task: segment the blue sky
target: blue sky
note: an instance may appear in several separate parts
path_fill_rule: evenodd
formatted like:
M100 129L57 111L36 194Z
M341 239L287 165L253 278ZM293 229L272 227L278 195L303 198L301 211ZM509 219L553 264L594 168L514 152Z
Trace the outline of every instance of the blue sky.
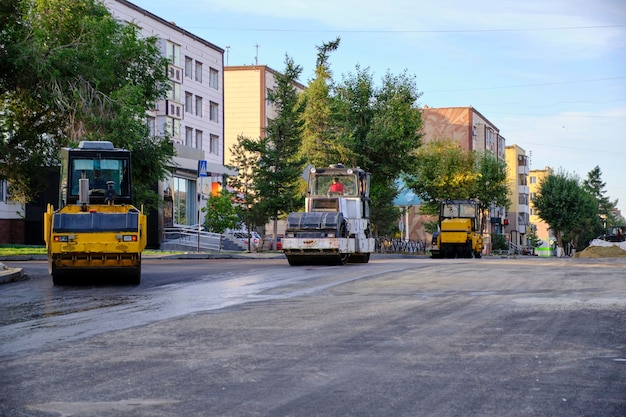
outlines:
M377 81L388 71L393 74L407 73L415 77L418 90L423 93L418 104L433 107L453 107L472 106L497 126L508 145L517 144L531 156L531 169L541 169L547 166L586 178L588 172L597 165L601 168L608 196L619 201L618 206L626 217L626 3L622 0L529 0L525 1L395 0L380 1L368 0L220 0L134 0L136 4L226 50L228 65L267 65L279 71L283 69L286 53L304 68L300 82L306 84L313 76L317 47L340 36L340 48L329 57L334 80L341 81L343 74L355 73L356 66L369 69Z

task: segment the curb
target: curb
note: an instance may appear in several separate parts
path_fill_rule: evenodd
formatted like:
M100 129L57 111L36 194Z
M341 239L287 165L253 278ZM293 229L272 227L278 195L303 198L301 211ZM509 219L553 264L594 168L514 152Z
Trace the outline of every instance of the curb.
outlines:
M0 262L0 284L20 281L28 279L28 278L23 272L21 268L10 268L6 266Z

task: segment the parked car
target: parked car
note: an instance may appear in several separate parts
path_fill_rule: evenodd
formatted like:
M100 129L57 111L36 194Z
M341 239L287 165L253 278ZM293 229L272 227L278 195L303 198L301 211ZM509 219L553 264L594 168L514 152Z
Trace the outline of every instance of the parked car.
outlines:
M232 238L237 240L243 243L246 248L251 251L255 251L258 250L259 245L261 241L260 235L256 232L252 231L249 237L248 232L242 231L236 231L238 232L233 232L229 234ZM248 249L248 243L250 242L251 247Z
M268 250L272 250L273 248L273 238L270 236L265 238L265 246ZM282 238L283 237L279 236L276 239L276 250L278 251L282 250Z

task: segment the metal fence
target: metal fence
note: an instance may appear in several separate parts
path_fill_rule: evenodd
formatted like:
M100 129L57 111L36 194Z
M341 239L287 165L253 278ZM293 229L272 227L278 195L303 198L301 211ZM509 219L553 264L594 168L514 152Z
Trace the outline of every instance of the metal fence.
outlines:
M377 238L375 242L375 251L378 253L391 253L414 254L426 254L426 242L417 240L415 241L405 240L398 238L394 239L384 237L386 238Z
M184 250L194 249L198 251L221 251L223 248L223 235L217 233L213 233L200 230L197 225L181 226L165 228L163 234L164 243L162 244L162 248L179 249L186 249Z

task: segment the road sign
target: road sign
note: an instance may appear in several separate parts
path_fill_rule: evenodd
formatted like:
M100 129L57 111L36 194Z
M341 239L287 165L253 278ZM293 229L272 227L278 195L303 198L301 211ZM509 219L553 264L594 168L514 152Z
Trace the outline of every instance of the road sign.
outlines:
M207 161L205 160L199 160L198 163L198 177L207 177L208 175Z

